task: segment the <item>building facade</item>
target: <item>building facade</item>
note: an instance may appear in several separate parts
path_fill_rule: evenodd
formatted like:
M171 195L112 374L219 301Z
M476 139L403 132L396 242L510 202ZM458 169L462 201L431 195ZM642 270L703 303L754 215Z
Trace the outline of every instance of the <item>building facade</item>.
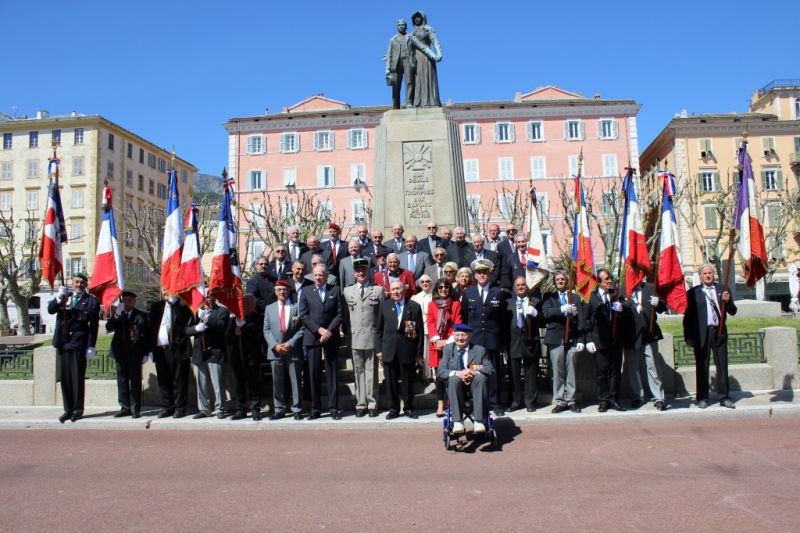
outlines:
M74 272L92 273L102 217L102 194L105 181L113 191L115 220L126 279L148 281L152 276L137 252L141 249L142 239L124 225L123 210L143 212L147 209L165 210L167 202L167 169L171 163L171 154L165 150L110 121L97 115L52 115L40 110L34 118L15 118L0 114L0 133L3 145L0 149L0 209L7 218L12 212L16 220L30 218L29 222L16 229L18 242L27 238L40 238L49 185L48 161L53 155L52 143L55 139L60 166L60 191L67 227L68 242L63 247L65 275L67 281ZM175 163L182 190L182 206L186 204L196 167L177 157ZM52 322L46 313L34 318L38 330L41 322ZM49 297L50 291L48 286L42 299ZM34 315L37 306L32 306Z
M592 99L548 85L526 94L517 93L513 100L458 103L448 102L444 105L459 126L469 211L477 226L496 221L501 227L514 217L514 198L525 198L531 183L536 187L543 213L543 226L548 254L560 254L560 247L569 237L558 192L577 171L579 154L584 154L583 175L597 182L595 197L601 202L604 184L620 182L624 166L638 167L639 150L636 116L641 106L632 100L606 100L597 95ZM373 188L376 128L388 106L356 107L317 94L278 113L231 119L224 125L229 134L229 169L236 182L241 205L260 213L270 208L264 204L266 191L274 208L280 206L289 221L301 195L313 196L320 206L319 216L343 220L348 229L364 222L368 227ZM251 242L250 259L264 249L264 243ZM248 230L244 215L240 214L240 231ZM602 242L594 247L599 258L603 255Z

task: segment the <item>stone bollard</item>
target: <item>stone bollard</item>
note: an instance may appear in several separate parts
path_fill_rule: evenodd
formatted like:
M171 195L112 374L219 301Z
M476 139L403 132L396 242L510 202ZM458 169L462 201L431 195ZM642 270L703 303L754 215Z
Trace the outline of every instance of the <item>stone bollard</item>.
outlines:
M34 385L33 404L36 406L49 406L58 405L56 395L58 366L56 349L51 346L47 346L34 349L33 357L34 363Z
M798 389L798 363L797 334L795 328L779 327L769 327L758 330L764 334L764 343L763 347L766 363L772 367L773 389Z

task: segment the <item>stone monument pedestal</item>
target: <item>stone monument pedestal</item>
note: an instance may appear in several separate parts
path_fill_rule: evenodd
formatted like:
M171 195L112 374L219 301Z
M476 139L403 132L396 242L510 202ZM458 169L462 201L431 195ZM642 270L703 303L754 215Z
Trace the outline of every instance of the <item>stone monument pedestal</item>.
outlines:
M390 235L392 224L402 223L407 234L414 234L420 239L427 235L427 222L434 219L439 226L468 226L465 185L458 125L453 121L449 111L442 108L415 108L386 111L377 130L375 165L375 200L372 225L374 229L381 229L386 235Z

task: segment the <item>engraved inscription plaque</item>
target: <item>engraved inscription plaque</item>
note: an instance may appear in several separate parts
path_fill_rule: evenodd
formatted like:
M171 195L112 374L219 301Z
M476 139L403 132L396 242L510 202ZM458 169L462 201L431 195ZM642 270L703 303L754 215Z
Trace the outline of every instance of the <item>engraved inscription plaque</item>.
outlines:
M435 219L434 205L434 172L432 158L432 144L430 141L403 143L404 181L404 196L403 200L404 204L405 220L408 225L421 225L426 224L428 220Z

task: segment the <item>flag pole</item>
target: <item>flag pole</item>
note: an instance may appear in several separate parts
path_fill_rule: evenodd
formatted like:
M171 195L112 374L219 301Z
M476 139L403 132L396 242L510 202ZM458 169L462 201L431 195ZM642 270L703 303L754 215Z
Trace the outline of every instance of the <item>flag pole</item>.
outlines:
M736 230L736 221L733 219L729 237L729 246L728 263L726 267L723 288L723 294L728 288L731 266L733 260L734 253L733 249ZM727 305L722 305L720 316L718 331L718 336L722 336L725 325ZM746 150L748 132L745 130L742 135L742 142L745 146ZM738 200L742 192L741 184L739 183L737 189L737 200L736 205L738 206L739 202ZM737 167L739 174L739 182L741 182L741 175L743 171L743 167L740 163Z
M533 184L533 177L531 176L529 181L531 186L530 193L530 200L531 204L529 226L528 237L530 240L530 230L532 226L532 219L536 206L536 201L535 188ZM532 317L526 314L525 318L528 332L528 340L532 340ZM528 295L527 293L528 304L532 306L532 289L528 287Z
M661 206L657 223L655 234L660 231L663 231L663 226L662 221L664 205L664 198L666 194L666 179L670 179L667 174L662 185ZM654 273L655 273L653 283L653 296L657 295L658 285L658 275L660 264L660 245L659 247L659 252L656 257ZM656 308L651 306L649 321L649 333L652 333L654 327ZM665 171L668 171L668 163L665 159L664 165ZM658 172L658 160L656 163L656 172ZM659 234L659 240L662 238Z
M62 327L64 335L66 341L69 341L70 337L68 324L67 309L67 299L66 296L61 303L62 313ZM56 161L54 178L51 187L54 187L58 192L59 182L60 164ZM53 159L57 161L57 149L58 145L54 135L51 141L51 146L53 149ZM63 263L60 273L60 275L62 286L66 287ZM46 220L47 209L50 207L46 205L46 210L44 220ZM60 235L56 237L60 240ZM59 219L57 215L55 219ZM52 286L50 291L53 291Z
M614 301L618 303L620 298L621 278L622 265L624 261L624 254L623 247L620 246L618 263L615 297ZM624 179L622 192L623 198L623 234L620 237L620 245L622 244L626 237L624 233L627 229L626 225L627 221L627 210L629 207L624 189L625 180ZM615 340L616 336L618 317L619 313L615 311L612 314L612 342ZM626 177L629 181L633 179L633 169L629 160Z
M572 262L570 268L570 273L568 285L568 296L569 300L567 303L571 305L575 279L574 280L576 266L575 263L576 259L572 257ZM571 317L569 314L566 321L565 330L564 345L566 346L568 342L570 329ZM578 161L578 173L577 178L580 187L580 181L582 168L583 154L581 149ZM577 232L574 232L573 239L579 239ZM576 217L578 216L576 210ZM579 205L578 209L580 209Z

